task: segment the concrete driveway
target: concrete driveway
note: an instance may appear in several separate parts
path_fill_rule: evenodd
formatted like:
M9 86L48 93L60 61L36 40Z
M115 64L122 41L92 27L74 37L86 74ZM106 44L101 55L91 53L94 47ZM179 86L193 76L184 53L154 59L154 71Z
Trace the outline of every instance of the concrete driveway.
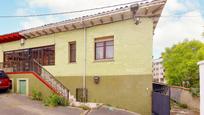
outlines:
M78 108L70 107L48 107L44 106L42 102L30 100L29 97L16 94L14 94L0 93L0 115L137 115L137 114L130 112L114 108L112 108L105 106L99 107L101 108L91 110L88 112Z
M88 115L140 115L129 111L128 111L115 108L106 106L104 106L100 107L101 108L91 110Z
M84 111L81 109L70 107L47 107L42 104L42 102L37 101L33 101L29 99L29 98L25 96L21 96L16 94L0 94L0 114L3 115L79 115L83 114Z

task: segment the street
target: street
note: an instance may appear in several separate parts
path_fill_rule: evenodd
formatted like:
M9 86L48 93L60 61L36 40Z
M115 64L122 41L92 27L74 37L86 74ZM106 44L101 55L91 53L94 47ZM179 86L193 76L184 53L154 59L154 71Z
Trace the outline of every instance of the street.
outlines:
M5 93L1 93L0 96L0 113L3 115L136 115L135 113L126 111L125 110L115 109L111 107L103 106L97 109L95 109L88 111L88 112L79 108L73 107L68 107L70 106L64 107L61 106L57 107L48 107L44 106L42 102L38 101L34 101L30 99L29 98L29 97L16 94Z

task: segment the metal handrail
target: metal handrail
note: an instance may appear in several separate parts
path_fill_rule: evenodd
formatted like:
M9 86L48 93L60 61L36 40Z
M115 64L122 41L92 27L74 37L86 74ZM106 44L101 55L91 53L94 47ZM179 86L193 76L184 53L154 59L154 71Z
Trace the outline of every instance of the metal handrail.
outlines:
M56 85L56 87L54 85L53 87L53 83L52 85L53 81L51 81L51 83L48 81L47 81L53 88L57 90L57 93L61 94L62 93L62 97L63 96L68 99L69 99L69 90L58 80L49 72L36 60L34 59L33 59L32 63L33 61L32 67L33 65L32 70L32 71L38 74L40 75L38 76L44 77L41 75L42 70L43 70L43 72L47 72L44 74L49 75L47 76L51 79L49 80L53 80L56 82L54 83L58 84L58 86ZM37 64L38 67L37 68L39 67L41 69L42 69L41 71L40 69L40 73L38 73L38 71L35 71L34 66L34 64ZM59 87L63 89L61 91L63 92L61 92L57 89L59 88L57 88L59 85ZM66 95L63 95L64 91L66 91ZM46 82L46 79L45 80Z
M37 60L33 59L33 63L34 62L40 66L43 70L50 74L55 81L56 81L62 86L66 89L69 90L58 80L48 71L39 63L38 64ZM33 71L35 72L34 69Z
M37 61L37 60L33 59L28 62L30 63L28 69L26 70L21 69L23 70L21 71L31 71L37 74L53 88L56 90L56 93L60 94L66 98L67 99L69 99L69 90L57 79L48 71ZM0 62L0 69L7 69L4 67L8 64L4 62ZM9 67L7 68L12 68L12 71L10 72L18 71L20 70L14 67Z

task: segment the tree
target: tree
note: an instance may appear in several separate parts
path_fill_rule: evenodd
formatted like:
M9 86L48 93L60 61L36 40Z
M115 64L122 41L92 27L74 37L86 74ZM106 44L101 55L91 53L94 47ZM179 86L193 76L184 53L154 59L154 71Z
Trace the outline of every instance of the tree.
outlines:
M182 86L191 88L191 91L197 95L199 95L199 71L197 63L198 62L202 60L204 60L204 43L201 42L196 40L190 41L186 40L181 43L176 44L174 45L170 48L166 48L164 54L163 52L162 57L164 61L165 72L165 76L169 85L171 85Z

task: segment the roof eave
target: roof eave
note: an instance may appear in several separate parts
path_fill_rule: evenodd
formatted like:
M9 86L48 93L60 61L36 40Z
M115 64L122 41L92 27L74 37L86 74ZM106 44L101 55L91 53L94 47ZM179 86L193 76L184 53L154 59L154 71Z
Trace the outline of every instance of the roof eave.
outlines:
M81 17L70 20L46 25L21 31L20 34L26 38L32 38L55 33L69 31L79 29L86 27L86 28L95 26L100 25L121 21L133 18L133 15L131 11L130 12L130 7L123 7L125 8L121 8L114 10L110 11L96 14L97 15L85 16ZM155 29L159 20L161 14L163 9L166 2L166 0L157 0L147 3L140 4L137 14L139 16L142 18L143 17L147 17L152 19L153 21L153 28Z

